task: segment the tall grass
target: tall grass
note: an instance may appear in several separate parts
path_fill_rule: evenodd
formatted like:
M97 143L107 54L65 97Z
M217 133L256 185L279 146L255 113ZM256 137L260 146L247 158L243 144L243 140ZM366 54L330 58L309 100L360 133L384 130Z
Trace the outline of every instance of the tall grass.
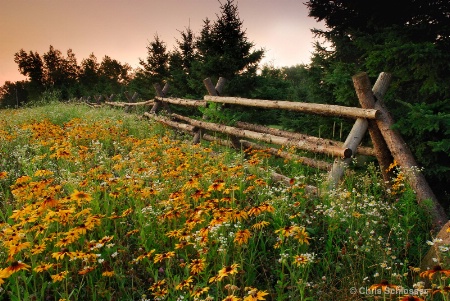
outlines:
M0 286L0 300L366 300L407 298L404 291L388 294L377 292L398 287L419 288L423 281L417 268L428 247L430 219L415 201L415 195L403 181L401 169L392 190L386 190L376 167L370 164L363 173L350 174L339 189L312 194L306 191L307 179L323 182L322 174L304 176L300 164L286 162L282 169L294 179L289 187L271 181L269 155L261 151L232 152L213 145L193 145L165 127L110 109L91 109L80 105L51 103L40 107L2 111L0 116ZM428 300L446 300L447 279L439 278L439 293L416 296ZM433 277L443 272L431 271Z

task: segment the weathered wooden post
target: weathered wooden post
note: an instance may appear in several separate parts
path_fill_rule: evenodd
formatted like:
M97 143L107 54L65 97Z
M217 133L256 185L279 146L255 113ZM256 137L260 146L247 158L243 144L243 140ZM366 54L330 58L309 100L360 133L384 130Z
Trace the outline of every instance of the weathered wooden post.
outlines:
M411 151L403 139L399 132L393 129L394 119L388 111L382 99L382 95L378 91L374 93L377 98L376 101L374 96L370 97L370 93L364 100L360 105L373 108L380 112L380 116L376 120L376 124L390 152L395 160L407 175L407 180L417 195L417 200L419 203L425 200L429 200L433 203L430 212L434 225L440 228L449 221L442 206L437 199L427 182L423 174L418 168L418 166ZM370 86L370 82L366 73L360 73L353 78L361 91L367 91L367 86ZM386 75L383 75L383 80L388 81ZM378 140L373 140L374 144L378 143Z
M104 96L100 95L98 96L94 96L95 103L98 105L100 105L100 103L103 97Z
M374 145L375 154L380 164L384 180L388 182L389 178L386 171L392 161L389 151L376 125L374 120L370 120L363 118L358 118L351 130L344 144L345 147L350 148L356 155L357 147L361 142L368 128ZM374 109L368 103L375 93L381 97L385 95L390 82L390 78L380 74L372 90L370 82L366 82L365 85L361 85L357 75L353 77L354 85L357 96L363 109ZM344 173L345 167L349 165L352 159L350 158L346 158L344 159L336 159L329 175L330 186L332 187L338 184Z
M165 83L164 87L162 89L160 83L156 83L152 86L154 86L156 93L157 96L163 98L165 97L168 91L170 86L169 83ZM151 114L156 114L162 106L168 111L169 111L169 108L167 104L163 102L159 101L155 99L154 105L153 105L151 110L150 111Z
M226 82L226 79L220 76L215 87L210 78L206 78L203 82L209 94L210 95L215 96L219 96L223 90L224 87ZM202 132L200 128L199 128L195 131L193 141L194 144L198 144L200 142L201 138ZM207 118L204 114L203 119ZM235 145L234 143L237 141L235 140L233 144L234 147Z
M382 99L387 91L392 78L391 74L382 72L379 76L372 89L370 87L370 82L368 76L364 73L358 74L353 77L354 86L360 103L363 108L374 108L375 98ZM384 181L388 183L392 177L392 173L387 171L393 160L392 155L377 125L375 120L368 120L368 126L369 132L374 148L376 157L379 163Z
M131 97L130 95L127 90L126 92L125 90L124 94L127 99L127 100L129 103L133 103L137 100L138 96L138 94L136 91ZM127 105L126 107L125 105L125 111L126 113L130 113L132 107Z
M115 95L113 94L112 93L109 97L106 95L104 95L105 102L112 102Z

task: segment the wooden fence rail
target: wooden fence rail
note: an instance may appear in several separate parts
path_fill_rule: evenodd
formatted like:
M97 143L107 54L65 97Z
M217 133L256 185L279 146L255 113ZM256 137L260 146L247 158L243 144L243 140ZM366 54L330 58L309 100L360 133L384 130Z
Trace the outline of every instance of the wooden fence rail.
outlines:
M136 103L136 92L133 96L127 95L128 103L110 101L113 96L105 97L105 104L117 107L123 107L127 111L136 106L153 106L149 112L145 112L144 116L178 129L189 133L194 136L193 143L198 143L200 139L211 140L240 149L250 147L257 149L262 148L275 155L300 161L309 166L329 171L328 184L329 189L335 187L340 181L353 156L357 154L374 155L378 160L384 178L387 182L390 178L387 168L395 159L403 169L408 171L407 179L417 194L418 201L431 200L433 205L430 210L435 226L443 226L448 220L446 214L433 193L421 172L416 169L417 165L409 149L398 132L392 129L394 121L384 105L382 99L390 84L391 76L386 73L381 73L372 88L367 73L359 73L352 78L361 108L287 101L279 101L233 97L224 97L220 95L226 81L222 77L214 87L210 79L205 79L204 83L209 95L204 96L203 100L195 100L166 97L170 85L154 85L157 94L154 99ZM215 103L271 109L278 109L329 116L357 119L345 142L335 141L271 128L241 121L232 126L209 122L204 115L203 120L198 120L177 114L171 114L168 104L195 107L207 107L209 103ZM277 148L264 146L240 138L244 138L290 147L315 153L325 154L335 157L334 164L292 154ZM221 132L229 136L230 140L224 141L201 131ZM374 147L361 146L361 142L368 130ZM85 101L92 106L97 106L101 99L96 97L96 104ZM157 115L161 109L167 111L166 115Z

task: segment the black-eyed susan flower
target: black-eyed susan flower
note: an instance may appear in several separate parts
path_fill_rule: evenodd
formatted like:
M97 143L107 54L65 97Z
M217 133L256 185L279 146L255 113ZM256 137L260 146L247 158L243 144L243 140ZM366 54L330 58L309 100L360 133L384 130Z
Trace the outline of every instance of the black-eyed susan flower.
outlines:
M441 287L437 289L433 289L432 294L434 295L440 293L438 294L444 295L444 298L449 296L450 294L450 286L443 286L445 287Z
M214 282L220 281L224 278L229 276L230 275L237 274L239 265L239 264L236 264L236 263L229 266L226 266L221 269L216 276L210 278L209 283Z
M4 179L8 176L8 172L4 171L3 171L1 172L0 173L0 179Z
M113 277L115 274L115 272L113 271L104 271L102 274L103 277Z
M175 244L175 249L182 249L190 245L194 245L193 243L185 241L180 241L179 243Z
M448 277L449 275L450 277L450 270L446 269L441 269L443 268L439 265L437 265L432 268L432 269L420 273L420 277L424 278L427 277L431 280L434 274L443 274Z
M251 287L246 287L245 289L247 292L247 296L244 297L243 301L251 301L266 300L265 297L265 296L269 295L269 293L265 291L261 291L255 288Z
M79 205L83 203L87 203L91 201L92 199L91 195L87 193L82 191L74 190L74 192L70 195L71 199L72 200L77 201Z
M159 290L166 284L166 280L165 279L161 279L163 280L160 280L152 284L148 290L153 291Z
M371 285L369 288L369 291L375 291L381 289L382 292L384 292L388 289L399 289L399 286L397 285L391 284L386 280L383 279L380 283Z
M220 179L217 180L216 180L208 187L208 191L222 191L224 189L225 185L225 184L224 180Z
M66 248L64 248L60 250L62 251L52 253L52 257L56 259L56 260L60 260L64 258L66 256L70 257L68 258L73 258L76 254L75 252L71 252Z
M155 291L151 294L154 296L159 300L165 297L168 293L168 289L167 288L163 288L157 291Z
M265 221L261 221L259 222L258 222L252 225L251 228L254 230L261 230L270 224L269 222Z
M4 269L6 271L3 273L8 273L12 274L17 272L23 270L29 271L30 266L26 264L21 261L13 261L10 266Z
M284 237L288 237L294 235L298 228L298 226L292 225L288 225L290 226L286 226L275 231L275 233L282 233L280 234Z
M190 272L191 275L197 275L203 271L205 269L206 265L206 259L204 258L200 258L198 259L193 259L188 265Z
M302 254L294 256L294 261L292 262L298 266L300 266L308 264L310 261L308 257L309 256L303 255L305 254Z
M9 276L13 273L11 272L6 270L6 268L4 269L0 269L0 285L2 285L5 281L3 280L9 278Z
M51 275L52 280L55 284L55 282L59 282L65 279L69 272L67 271L63 271L59 273L54 275Z
M202 295L208 292L209 291L209 287L202 287L204 288L198 287L200 288L196 288L190 291L190 295L195 298L199 298Z
M238 301L242 300L242 299L234 295L230 295L226 296L223 300L222 298L222 301Z
M8 255L10 257L12 257L17 254L23 250L30 248L31 244L30 242L18 242L9 244L8 245L9 250Z
M297 239L298 242L302 244L309 244L309 242L310 238L308 233L307 233L305 228L303 227L298 227L295 232L294 234L294 238Z
M194 279L192 278L194 277L190 276L186 279L181 281L175 288L177 290L181 290L185 288L189 288L191 283L192 283Z
M243 229L245 230L240 230L235 233L235 235L234 242L235 242L239 245L246 244L251 236L251 232L247 229Z
M45 252L46 246L45 241L44 243L33 246L32 250L31 248L31 253L32 255L36 255L42 253L44 250Z
M156 254L154 258L154 263L161 262L166 259L169 259L175 256L175 252L171 251L168 252L160 254Z
M49 263L42 263L40 264L33 269L36 273L39 273L47 271L55 266L53 265L55 264Z

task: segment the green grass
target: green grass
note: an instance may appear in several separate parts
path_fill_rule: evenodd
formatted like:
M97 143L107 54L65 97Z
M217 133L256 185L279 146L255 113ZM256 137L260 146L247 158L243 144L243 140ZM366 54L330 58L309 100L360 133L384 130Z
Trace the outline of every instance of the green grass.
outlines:
M332 191L321 190L319 195L311 195L304 188L312 182L321 187L326 176L292 162L276 160L261 151L237 152L213 144L194 145L169 129L131 114L108 108L92 109L84 105L51 103L40 107L2 111L0 117L0 251L0 300L322 300L373 300L377 298L397 300L403 294L383 295L369 294L363 289L386 280L393 284L413 289L422 280L416 268L429 246L430 221L425 209L416 204L414 194L402 180L401 169L393 189L387 192L376 167L371 163L362 171L349 173L340 187ZM271 170L281 170L295 181L292 186L285 186L271 180ZM421 296L427 300L442 300L440 294Z

